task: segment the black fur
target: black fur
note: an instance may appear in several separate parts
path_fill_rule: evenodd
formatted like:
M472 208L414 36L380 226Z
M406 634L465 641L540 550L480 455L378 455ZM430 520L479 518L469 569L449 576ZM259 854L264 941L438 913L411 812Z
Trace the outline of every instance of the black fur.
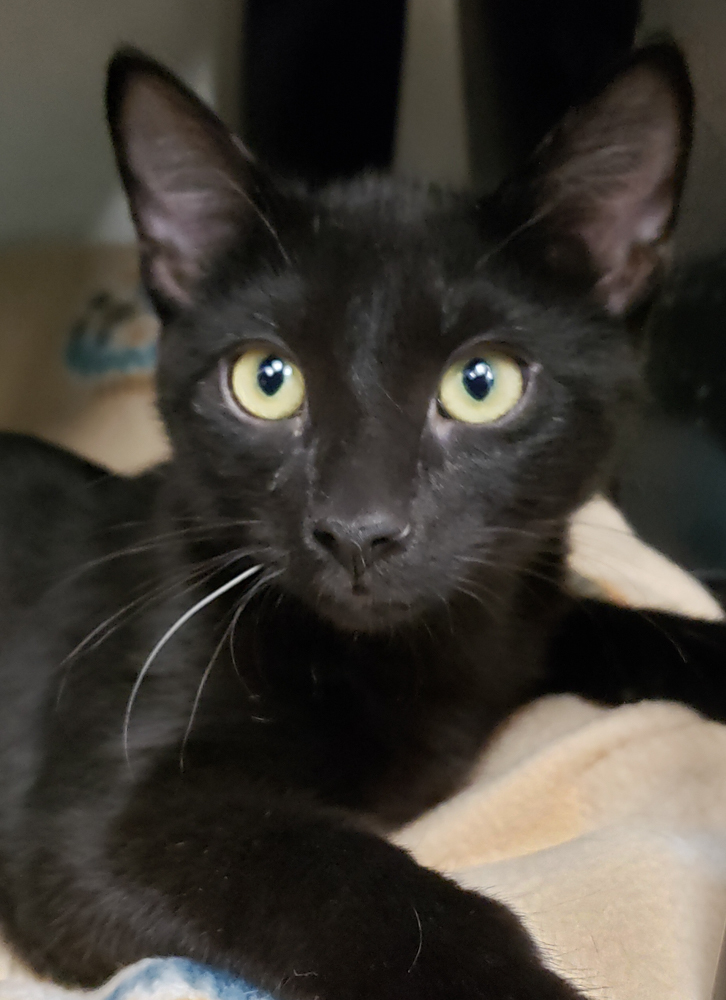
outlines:
M720 717L726 700L719 681L690 685L663 660L662 625L650 631L625 612L574 608L562 587L563 531L568 514L607 476L608 463L638 389L632 333L624 319L651 291L677 202L690 131L690 88L677 51L662 45L641 52L591 104L572 113L539 150L525 174L487 202L371 176L314 194L274 181L174 77L137 53L121 53L110 68L108 104L112 135L140 237L145 282L165 321L159 369L160 407L173 443L173 460L132 481L121 479L39 443L8 435L0 440L0 874L5 932L28 962L63 981L90 985L143 956L183 954L230 970L282 996L332 1000L458 998L574 999L576 992L544 967L518 920L503 907L420 867L381 836L460 788L493 728L514 707L544 690L574 689L606 699L672 694ZM502 348L521 363L528 385L521 405L491 427L456 423L435 404L438 382L450 359L481 344ZM226 370L247 344L259 341L283 349L306 373L307 403L289 420L266 423L242 412L229 398ZM620 631L643 645L638 663L614 642L612 655L634 676L613 687L609 666L583 674L604 631ZM151 649L187 610L247 568L262 568L200 610L170 638L138 683ZM681 643L703 630L720 650L703 661L717 673L724 633L715 627L675 625Z

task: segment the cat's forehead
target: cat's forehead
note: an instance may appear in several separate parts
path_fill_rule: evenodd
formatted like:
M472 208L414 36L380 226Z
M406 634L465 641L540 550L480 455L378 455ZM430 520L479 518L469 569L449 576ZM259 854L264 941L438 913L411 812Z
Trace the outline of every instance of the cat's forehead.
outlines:
M371 178L327 191L310 206L310 225L295 252L297 279L296 294L304 321L304 336L310 336L310 325L327 330L360 354L363 345L384 349L393 337L398 346L410 340L422 350L429 344L438 346L460 321L476 313L476 322L487 325L504 318L503 299L483 264L492 241L487 240L473 203L429 187Z
M210 322L202 324L208 331L217 330L222 336L207 344L211 353L222 352L248 341L262 341L290 351L302 364L314 363L317 370L355 369L358 377L383 365L436 368L463 343L489 336L542 341L550 324L542 322L544 311L509 291L498 277L473 268L447 269L445 260L434 251L385 255L378 246L374 255L348 248L348 253L329 254L323 249L310 246L307 258L300 254L291 268L240 281L224 302L211 303Z
M485 275L463 270L452 274L439 254L424 251L386 255L378 245L373 260L366 252L328 255L323 251L313 252L307 267L301 258L295 271L269 277L266 281L244 289L238 298L242 311L236 330L243 339L270 337L303 356L313 354L322 359L360 361L369 353L381 359L403 352L444 355L465 338L485 333L495 326L507 326L512 298Z
M311 211L320 213L320 217L338 221L343 225L359 222L371 222L378 227L417 225L421 222L449 215L468 204L469 199L445 190L434 184L413 181L386 175L365 174L359 177L329 185L308 197L307 202Z
M277 233L285 259L273 249L273 256L249 272L249 259L231 274L225 297L211 300L212 325L223 332L222 348L252 340L268 341L320 372L354 371L356 381L387 366L388 374L405 366L409 372L432 372L463 344L490 336L526 353L563 346L563 331L572 324L567 309L549 308L539 293L509 267L499 248L502 239L487 227L486 204L417 184L371 177L335 186L298 202L293 225L280 227Z

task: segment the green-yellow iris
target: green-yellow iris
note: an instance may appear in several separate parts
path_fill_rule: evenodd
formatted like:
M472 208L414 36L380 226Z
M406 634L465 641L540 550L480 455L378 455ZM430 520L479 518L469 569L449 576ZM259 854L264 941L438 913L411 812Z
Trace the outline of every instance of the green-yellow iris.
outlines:
M488 424L497 421L513 409L522 397L524 390L524 379L521 367L515 360L500 352L487 350L455 362L444 374L439 389L439 403L449 417L469 424Z
M229 383L232 394L238 403L253 416L266 420L275 421L291 418L300 410L305 398L305 383L299 368L290 360L268 348L254 347L244 352L232 366Z

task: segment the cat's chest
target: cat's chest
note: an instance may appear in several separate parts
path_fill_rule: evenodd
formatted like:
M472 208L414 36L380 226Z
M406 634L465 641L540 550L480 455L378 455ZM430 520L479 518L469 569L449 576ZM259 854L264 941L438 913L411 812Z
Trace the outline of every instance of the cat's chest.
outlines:
M432 679L425 666L399 648L370 650L370 661L360 651L311 642L300 634L294 644L281 643L274 657L269 649L246 657L242 670L239 655L221 662L199 709L193 746L202 747L207 761L225 767L234 760L248 778L284 789L305 790L327 803L366 814L378 827L391 828L411 819L453 793L464 782L487 737L504 712L496 699L488 698L480 680L443 669Z

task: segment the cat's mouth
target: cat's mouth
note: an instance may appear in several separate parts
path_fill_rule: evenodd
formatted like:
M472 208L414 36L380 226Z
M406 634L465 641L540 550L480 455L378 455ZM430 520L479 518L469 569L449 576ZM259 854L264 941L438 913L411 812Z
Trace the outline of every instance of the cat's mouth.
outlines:
M362 586L357 586L345 591L341 590L335 593L328 592L319 595L319 599L316 605L317 610L336 626L347 631L371 633L388 630L407 621L416 616L419 602L392 598L384 598L372 594L370 590Z

